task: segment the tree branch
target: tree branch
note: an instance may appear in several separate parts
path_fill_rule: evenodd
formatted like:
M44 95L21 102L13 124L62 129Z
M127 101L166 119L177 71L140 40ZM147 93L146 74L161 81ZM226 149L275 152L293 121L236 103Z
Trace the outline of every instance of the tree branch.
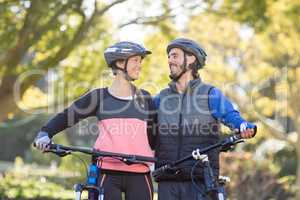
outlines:
M86 21L86 17L85 17L84 13L81 13L82 17L83 17L80 25L73 37L70 41L65 43L60 49L53 57L47 58L39 63L38 64L37 66L41 67L39 68L47 69L58 64L59 62L60 61L67 57L69 54L74 48L76 46L83 40L85 35L89 30L92 26L97 17L101 16L113 6L120 3L121 3L127 0L118 0L106 6L100 10L97 9L97 1L95 1L95 10L91 17Z
M78 1L68 1L68 3L64 4L51 18L48 22L43 25L39 27L35 30L34 36L30 42L30 45L32 45L38 41L42 36L57 24L57 20L59 16L65 12L71 5L75 3L76 4L81 5L82 1L82 0Z
M91 17L86 21L85 15L81 11L82 21L79 27L71 40L65 43L55 55L47 58L46 59L41 61L36 65L39 69L43 69L46 70L52 67L57 65L61 60L65 59L74 48L76 46L83 40L86 33L93 24L96 18L104 14L110 8L114 5L115 5L123 2L127 0L120 0L112 3L103 8L104 9L98 10L95 6L95 10ZM32 77L31 79L27 80L22 83L21 91L22 95L24 91L38 80L38 77Z
M285 133L284 128L278 121L271 119L265 117L261 115L262 116L258 116L258 117L262 122L266 124L271 131L271 134L275 137L281 140L283 140L289 142L289 143L294 145L296 144L295 140L290 137L287 137L287 133Z
M37 21L40 17L40 13L39 8L41 2L38 0L37 1L33 1L32 0L31 5L27 11L26 14L25 18L24 23L20 31L19 32L19 38L23 38L26 36L28 36L28 33L32 32L32 28L33 30L36 25L37 25Z
M177 9L182 9L187 10L190 12L194 10L195 9L199 8L199 3L196 3L192 5L188 6L187 6L184 4L180 4L178 7L174 8L170 8L167 3L163 3L163 7L165 10L163 14L157 16L143 17L138 17L129 21L118 26L118 28L122 28L126 26L134 24L141 25L156 25L160 22L170 18L173 18L177 15L175 14L169 14L173 11Z
M12 72L24 56L28 49L29 49L30 45L29 41L35 26L37 25L37 22L41 15L41 12L39 12L39 7L44 3L40 1L34 1L29 8L26 13L24 23L19 33L16 45L7 51L6 55L0 61L0 65L2 65L7 68L6 69L7 73L8 73Z
M106 12L111 8L116 5L124 2L128 0L117 0L112 3L97 11L97 5L95 5L95 9L96 9L95 13L94 14L98 16L102 15ZM95 4L96 4L97 1L95 1Z
M4 0L0 2L0 6L5 6L10 5L15 3L19 3L19 0L8 0L4 1Z
M163 21L169 18L175 17L175 15L167 15L165 12L165 14L157 16L145 17L138 17L129 21L118 26L118 28L122 28L126 26L134 24L141 25L155 25L162 21Z

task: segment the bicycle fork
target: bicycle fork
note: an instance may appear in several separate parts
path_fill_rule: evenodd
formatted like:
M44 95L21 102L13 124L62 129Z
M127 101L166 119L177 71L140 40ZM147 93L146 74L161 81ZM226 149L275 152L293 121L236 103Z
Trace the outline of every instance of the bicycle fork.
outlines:
M89 195L88 199L91 200L104 200L104 191L102 187L93 186L81 184L76 184L74 185L75 195L75 200L81 200L81 195L83 191L88 191ZM91 192L92 191L94 192Z
M226 183L230 182L230 179L227 177L220 176L218 180L216 181L213 174L208 157L206 154L200 154L199 150L198 149L194 151L193 150L192 155L195 160L201 160L204 170L204 183L206 190L207 193L209 193L213 194L214 197L215 195L214 199L221 200L227 200L225 188Z

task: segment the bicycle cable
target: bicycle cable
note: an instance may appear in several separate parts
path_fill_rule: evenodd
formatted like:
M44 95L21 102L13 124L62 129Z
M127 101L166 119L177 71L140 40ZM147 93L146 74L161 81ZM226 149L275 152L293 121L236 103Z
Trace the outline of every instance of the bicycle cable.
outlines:
M197 160L199 161L196 161L191 170L191 178L192 184L195 188L204 198L208 197L206 193L197 185L194 174L195 169L200 162L201 164L201 160Z
M85 171L87 176L88 176L88 171L86 162L78 155L74 154L70 154L81 161L84 166Z

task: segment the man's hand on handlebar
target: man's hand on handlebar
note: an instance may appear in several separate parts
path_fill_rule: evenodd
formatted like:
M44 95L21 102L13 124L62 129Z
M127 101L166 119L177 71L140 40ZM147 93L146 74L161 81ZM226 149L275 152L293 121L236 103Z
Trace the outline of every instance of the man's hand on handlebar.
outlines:
M240 129L239 131L241 135L242 138L247 139L251 138L255 136L257 130L255 129L257 129L256 125L252 124L253 123L244 122L240 125Z

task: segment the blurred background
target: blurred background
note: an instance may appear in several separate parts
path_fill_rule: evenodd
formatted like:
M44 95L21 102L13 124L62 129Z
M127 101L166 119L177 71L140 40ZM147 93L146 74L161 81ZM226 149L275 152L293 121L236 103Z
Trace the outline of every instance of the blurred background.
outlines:
M154 96L169 83L166 49L168 42L177 37L188 37L200 43L208 53L208 61L204 69L199 72L203 80L220 88L236 105L245 118L258 124L259 129L256 137L236 147L234 151L222 155L222 174L230 176L231 182L227 188L230 200L300 199L300 57L300 1L288 0L157 0L15 0L0 0L0 165L0 199L73 199L72 185L79 181L84 181L85 170L80 158L88 162L89 158L81 155L62 158L47 154L40 153L32 148L31 144L38 130L49 118L89 90L110 84L112 75L105 65L103 51L108 46L121 40L130 40L143 44L154 53L143 61L142 77L135 84L150 91ZM94 118L83 121L55 137L55 142L67 145L91 146L97 136L97 129Z

